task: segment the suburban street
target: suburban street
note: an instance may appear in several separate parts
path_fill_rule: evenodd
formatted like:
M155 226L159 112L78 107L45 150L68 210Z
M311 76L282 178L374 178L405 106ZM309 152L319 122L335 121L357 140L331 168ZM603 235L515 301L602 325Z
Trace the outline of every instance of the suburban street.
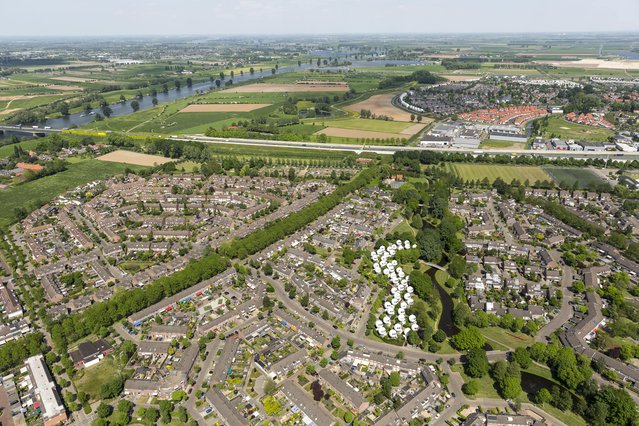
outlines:
M549 322L540 329L534 339L539 342L546 342L548 337L568 321L572 316L572 309L570 302L571 294L569 288L572 285L574 272L572 268L567 266L562 266L562 272L561 285L560 289L562 293L562 303L559 313Z

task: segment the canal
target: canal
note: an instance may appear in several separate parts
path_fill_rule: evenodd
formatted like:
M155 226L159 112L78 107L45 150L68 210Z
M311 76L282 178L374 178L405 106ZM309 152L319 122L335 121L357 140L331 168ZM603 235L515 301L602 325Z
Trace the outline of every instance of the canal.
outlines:
M436 275L437 269L432 267L427 271L427 275L431 278L432 282L439 294L442 306L442 311L438 325L438 329L443 331L448 338L459 332L459 328L454 323L453 319L454 303L451 297L437 281L435 277Z

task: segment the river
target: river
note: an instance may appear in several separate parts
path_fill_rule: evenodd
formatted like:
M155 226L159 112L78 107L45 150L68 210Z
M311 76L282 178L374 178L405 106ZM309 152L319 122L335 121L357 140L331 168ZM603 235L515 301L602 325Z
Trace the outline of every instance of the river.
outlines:
M85 125L93 121L97 114L102 114L100 107L89 111L85 111L58 118L52 118L39 123L39 127L50 127L54 129L61 129ZM164 93L158 92L156 97L159 104L164 104L175 100L182 99L217 89L214 82L207 81L194 84L190 87L173 88ZM373 67L389 65L426 65L418 61L396 60L398 61L374 59L369 61L354 61L350 67ZM255 80L272 75L271 69L264 69L262 73L257 69L253 75L247 72L242 75L236 73L232 80L234 84ZM112 112L111 117L125 116L134 112L131 106L133 99L123 102L118 102L110 105ZM294 65L278 68L277 74L309 69L316 66L307 62L298 66ZM146 110L154 107L152 96L147 95L137 100L139 104L139 110ZM232 79L227 75L219 90L226 88L224 83Z

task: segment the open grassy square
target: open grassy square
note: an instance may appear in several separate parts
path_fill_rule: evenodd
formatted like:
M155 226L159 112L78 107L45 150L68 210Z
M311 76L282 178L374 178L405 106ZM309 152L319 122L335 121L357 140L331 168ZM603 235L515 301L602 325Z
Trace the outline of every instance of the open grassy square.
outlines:
M581 140L590 141L606 141L610 136L614 136L614 131L605 128L588 126L577 124L564 120L563 117L553 116L548 119L548 125L543 128L543 137L548 138L552 137L552 136L564 139L572 139L577 141Z
M108 357L96 365L85 369L83 369L84 375L74 383L78 391L83 391L90 395L93 400L99 399L100 388L112 378L121 374L120 368L116 364L115 360L111 357Z

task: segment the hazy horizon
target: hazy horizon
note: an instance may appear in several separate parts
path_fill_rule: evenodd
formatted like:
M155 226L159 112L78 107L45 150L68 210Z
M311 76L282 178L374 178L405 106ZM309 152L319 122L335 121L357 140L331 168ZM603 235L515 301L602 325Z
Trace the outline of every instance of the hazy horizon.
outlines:
M262 36L378 34L461 34L618 33L639 31L639 0L611 0L602 8L601 3L590 0L540 0L532 5L517 5L501 0L460 0L453 2L442 0L398 0L391 5L381 0L326 0L320 4L307 0L241 0L226 2L215 0L183 0L176 4L167 0L149 0L135 1L115 0L102 4L78 3L77 0L61 0L54 2L39 0L27 0L23 2L11 2L3 5L3 15L24 19L4 20L0 30L0 37L65 37L216 36L258 35Z

